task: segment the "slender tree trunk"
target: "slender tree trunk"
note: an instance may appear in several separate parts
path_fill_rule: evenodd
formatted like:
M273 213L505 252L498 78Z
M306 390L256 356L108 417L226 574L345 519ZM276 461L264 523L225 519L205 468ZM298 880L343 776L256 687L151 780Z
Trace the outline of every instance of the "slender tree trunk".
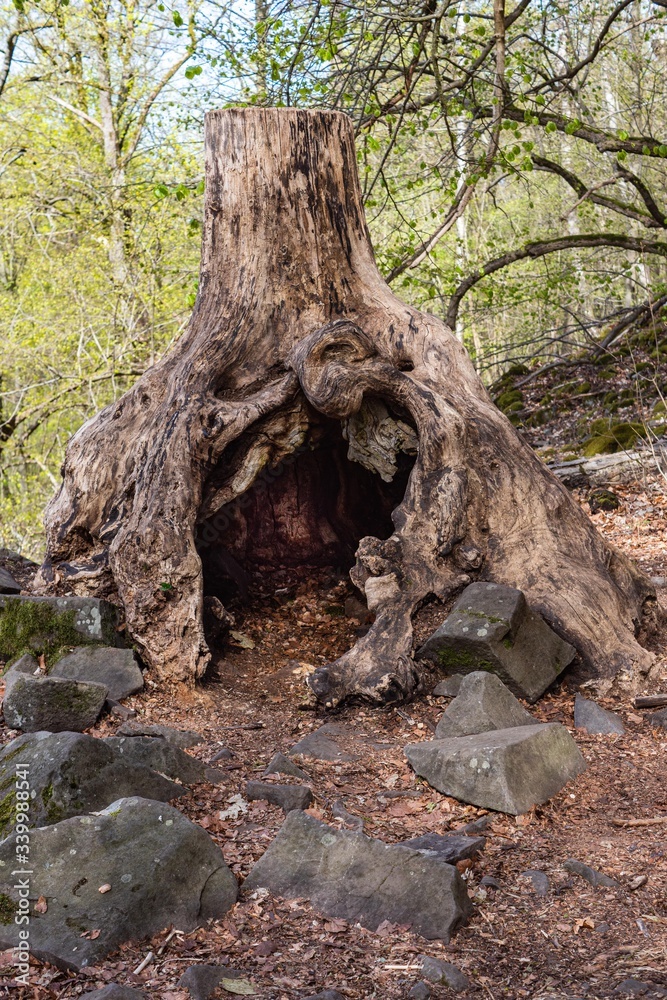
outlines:
M607 683L619 675L637 678L653 661L633 633L651 584L601 538L562 485L547 471L489 399L463 347L441 322L398 301L377 271L362 208L351 122L341 113L262 109L211 112L206 119L206 199L200 289L189 328L171 353L147 372L124 397L84 425L68 445L61 489L47 510L48 556L41 573L41 589L116 595L124 607L130 634L160 679L190 681L204 673L210 656L203 625L205 564L238 581L253 566L334 562L357 548L352 578L376 614L374 626L347 654L315 672L311 686L327 705L356 693L378 701L408 696L420 681L413 655L412 617L429 595L445 598L475 578L518 586L558 632L576 645L591 674Z

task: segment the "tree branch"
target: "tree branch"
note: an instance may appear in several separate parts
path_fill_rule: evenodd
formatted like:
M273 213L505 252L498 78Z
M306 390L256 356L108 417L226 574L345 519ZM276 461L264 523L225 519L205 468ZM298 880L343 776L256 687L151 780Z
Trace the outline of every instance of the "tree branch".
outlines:
M667 242L663 242L611 233L597 233L575 235L528 243L521 248L507 253L486 263L461 282L451 298L445 320L451 329L455 328L461 301L466 293L486 276L526 258L536 259L561 250L601 247L609 247L659 255L667 257Z
M597 193L600 186L590 188L578 177L571 171L559 164L544 157L533 155L532 160L534 166L538 169L558 175L569 184L579 197L577 205L586 200L638 221L648 228L665 228L664 217L647 214L636 209L631 205ZM605 185L616 183L616 179L612 178L602 182ZM650 192L645 189L647 196L651 199ZM641 184L638 178L634 178Z

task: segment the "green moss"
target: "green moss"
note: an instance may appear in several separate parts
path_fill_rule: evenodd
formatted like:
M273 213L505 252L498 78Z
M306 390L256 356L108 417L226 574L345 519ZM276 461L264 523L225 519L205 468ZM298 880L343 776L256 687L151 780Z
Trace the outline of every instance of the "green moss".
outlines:
M659 400L653 408L653 415L657 416L665 414L667 411L667 406L663 400Z
M518 390L514 389L510 389L501 393L497 397L495 401L499 409L506 413L514 412L518 409L523 408L523 394Z
M513 646L513 642L512 640L509 636L502 640L502 643L506 649L511 649Z
M10 897L3 893L0 893L0 924L7 926L13 922L16 912L16 904L12 901Z
M573 395L582 395L591 391L591 382L582 382L574 391Z
M446 648L439 651L438 656L438 660L441 666L448 668L491 669L492 665L489 661L484 660L480 660L473 654L464 650L455 650L450 648Z
M614 425L603 433L592 436L584 443L583 452L584 456L591 457L602 454L611 454L630 449L634 446L638 438L646 436L646 428L640 423L620 423Z
M46 665L51 666L74 646L95 645L83 635L77 631L74 624L76 613L73 609L59 613L49 602L24 601L15 599L7 599L0 611L0 657L9 664L27 653L38 656L44 655Z
M13 824L16 811L16 797L15 790L7 793L0 803L0 838L4 838L10 830Z

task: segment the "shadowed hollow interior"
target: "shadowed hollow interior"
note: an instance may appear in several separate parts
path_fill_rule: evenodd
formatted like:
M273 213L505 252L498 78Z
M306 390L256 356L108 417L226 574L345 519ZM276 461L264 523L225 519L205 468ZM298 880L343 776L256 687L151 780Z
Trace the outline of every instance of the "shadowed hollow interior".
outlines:
M288 568L329 566L345 574L353 565L359 541L363 536L388 537L395 530L390 515L403 499L415 456L399 453L396 457L397 470L390 482L348 457L348 442L338 421L318 416L304 445L278 464L263 471L249 490L198 526L197 546L203 565L205 595L217 597L225 604L249 591L254 579Z

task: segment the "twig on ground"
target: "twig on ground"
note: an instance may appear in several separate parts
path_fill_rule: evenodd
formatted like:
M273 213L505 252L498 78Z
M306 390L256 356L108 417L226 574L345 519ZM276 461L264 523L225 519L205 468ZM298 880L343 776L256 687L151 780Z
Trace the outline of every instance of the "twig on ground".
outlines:
M638 818L625 820L613 817L611 821L614 826L630 828L631 827L642 827L667 823L667 816L661 816L663 817L647 818Z

